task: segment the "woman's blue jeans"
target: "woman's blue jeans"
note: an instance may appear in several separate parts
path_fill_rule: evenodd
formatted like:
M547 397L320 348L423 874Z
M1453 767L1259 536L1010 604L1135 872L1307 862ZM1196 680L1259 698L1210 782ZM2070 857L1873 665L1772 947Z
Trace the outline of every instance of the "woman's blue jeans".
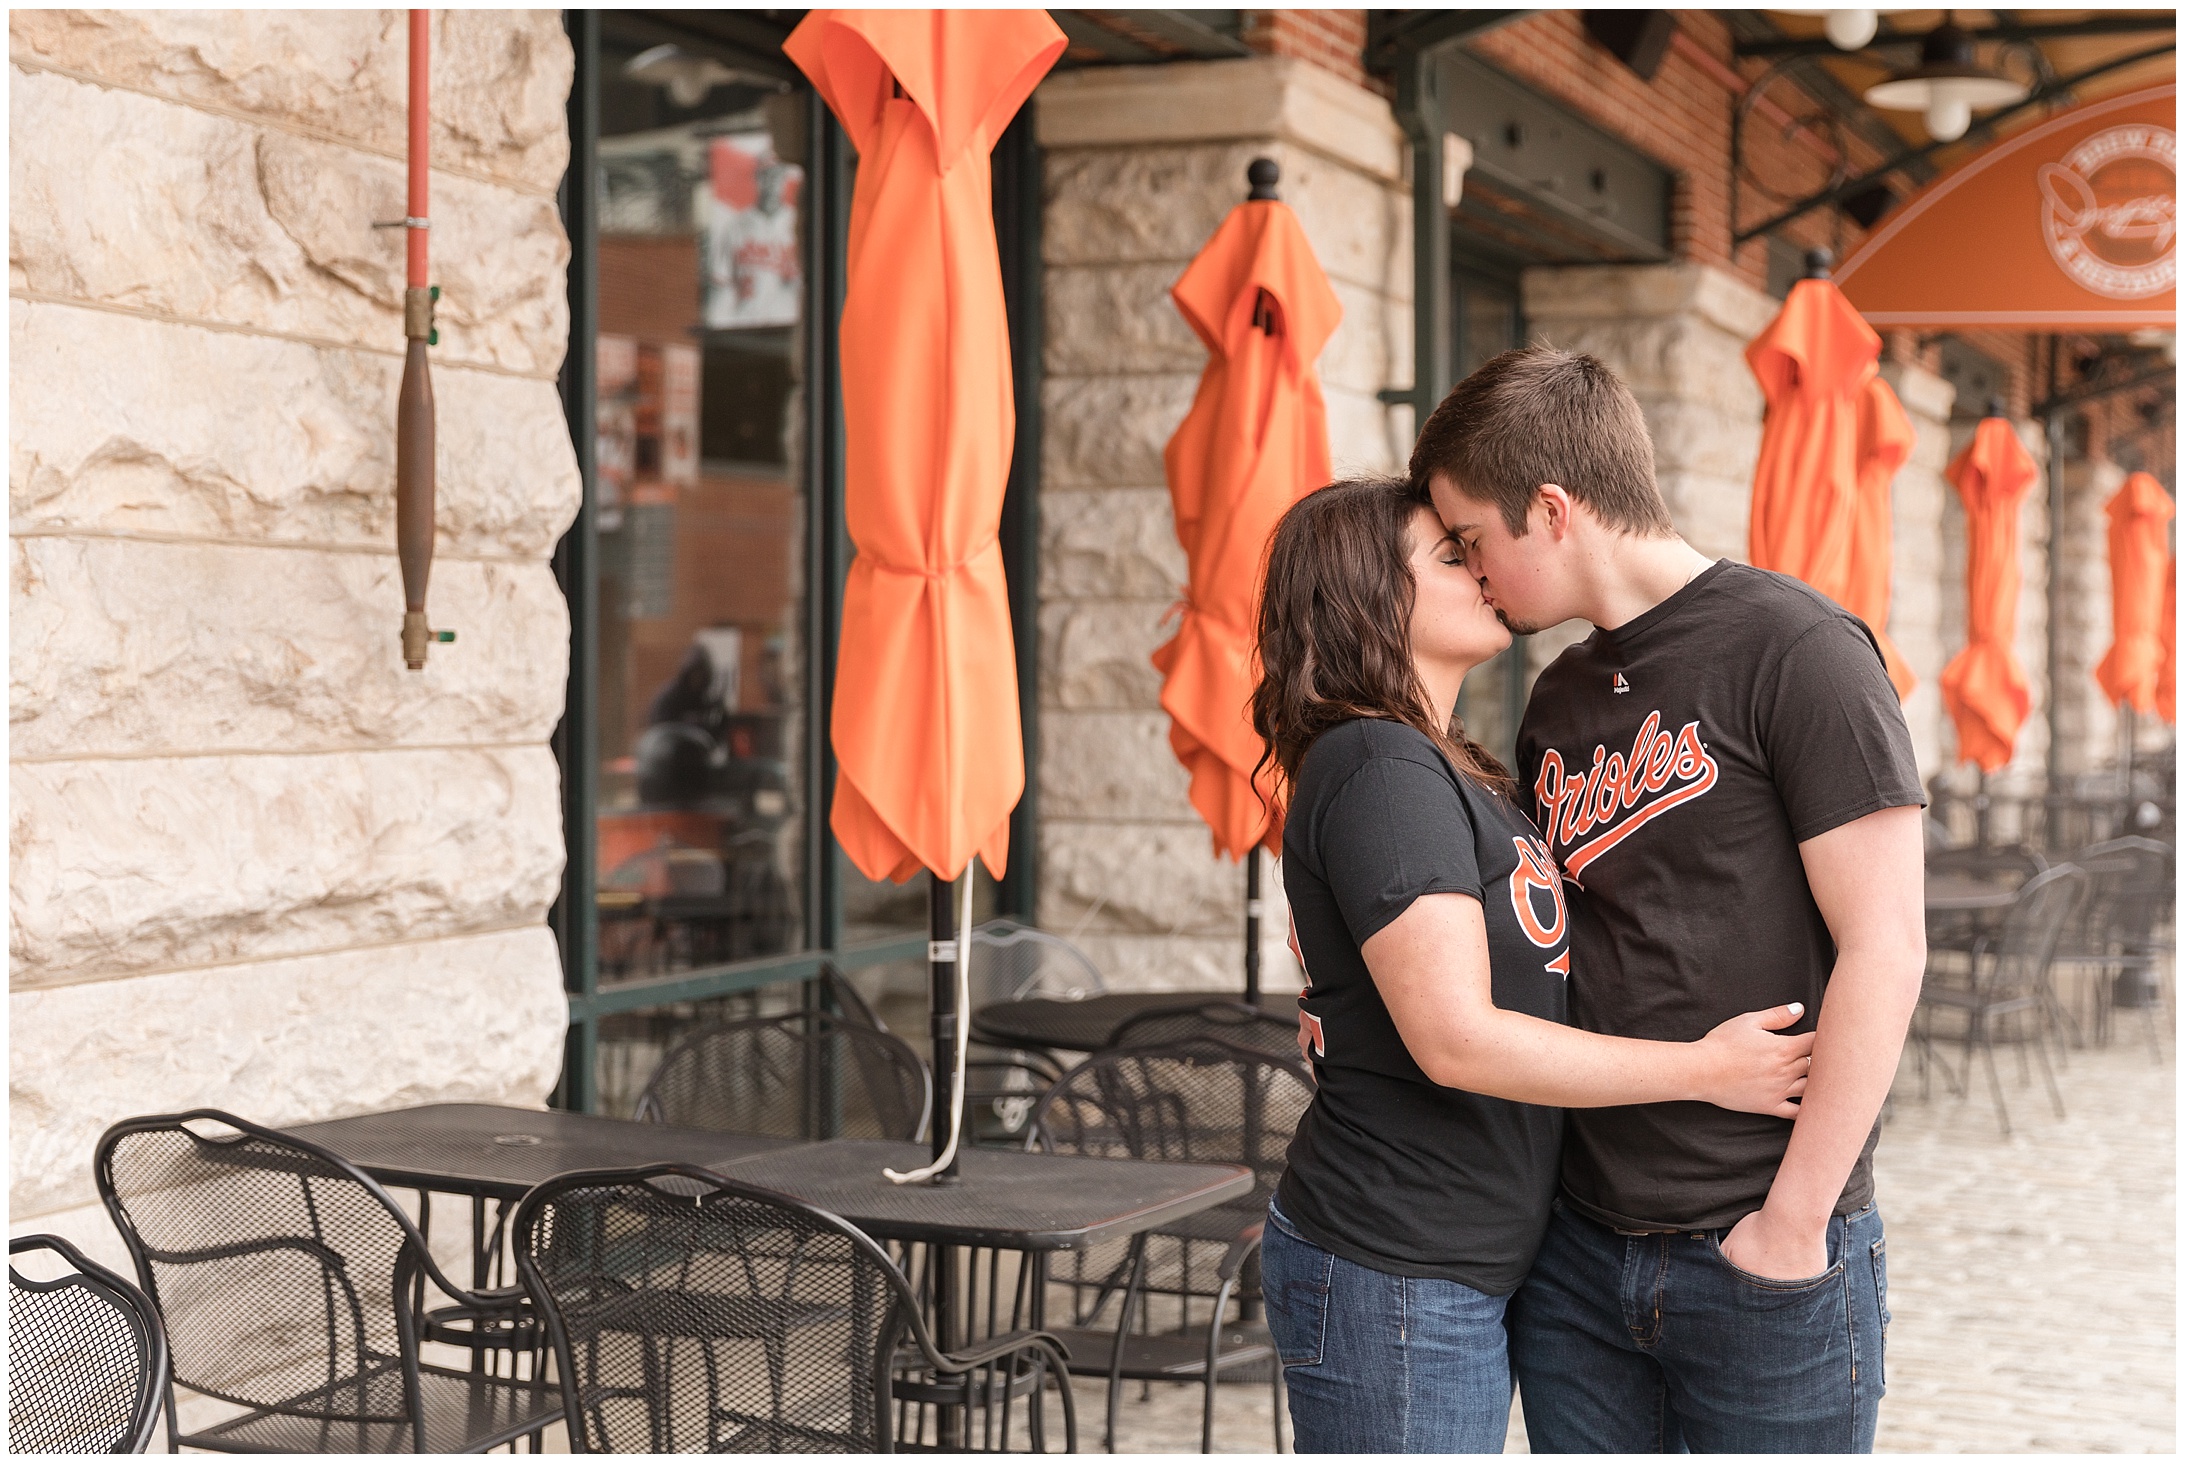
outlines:
M1507 1297L1486 1295L1456 1281L1391 1275L1340 1258L1311 1243L1271 1204L1262 1244L1262 1274L1269 1327L1281 1358L1298 1453L1500 1453L1505 1445L1512 1394L1504 1319Z

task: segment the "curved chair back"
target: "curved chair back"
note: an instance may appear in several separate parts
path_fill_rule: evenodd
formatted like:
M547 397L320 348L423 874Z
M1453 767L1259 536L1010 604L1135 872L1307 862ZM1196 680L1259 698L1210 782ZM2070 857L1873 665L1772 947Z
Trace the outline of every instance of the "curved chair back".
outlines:
M845 1221L793 1199L687 1166L663 1165L639 1169L562 1175L535 1188L520 1203L512 1228L517 1264L527 1290L546 1319L556 1354L573 1450L614 1453L889 1451L888 1379L899 1342L907 1336L931 1353L909 1284L876 1243Z
M174 1384L271 1415L274 1432L257 1434L257 1445L297 1451L365 1450L425 1443L425 1423L417 1401L415 1291L426 1276L451 1296L466 1295L435 1267L418 1229L380 1184L327 1149L214 1110L127 1119L101 1135L94 1158L97 1189L133 1255L141 1285L157 1307L167 1335Z
M1239 1164L1253 1169L1256 1179L1253 1195L1224 1205L1221 1209L1262 1208L1286 1165L1288 1144L1313 1097L1312 1083L1297 1060L1213 1037L1158 1047L1110 1048L1093 1055L1056 1082L1043 1097L1033 1117L1035 1143L1051 1152L1159 1161Z
M142 1453L147 1449L156 1425L167 1368L166 1342L155 1310L141 1290L87 1258L59 1236L33 1235L11 1240L8 1321L9 1451L14 1454ZM51 1280L27 1277L14 1268L14 1255L47 1251L66 1264L69 1272Z
M1105 993L1105 981L1099 969L1084 952L1065 938L1003 918L974 927L972 934L972 1009L996 1002L1039 998L1074 999Z
M1995 943L1995 962L1987 978L1986 993L1990 1003L2034 996L2042 987L2064 931L2086 898L2090 881L2087 873L2069 863L2053 866L2026 882L2008 908Z
M931 1112L931 1078L917 1053L896 1036L814 1012L707 1024L670 1047L635 1105L637 1120L731 1132L813 1140L834 1137L922 1140Z
M1296 1054L1298 1025L1294 1015L1280 1015L1243 1001L1219 1000L1193 1005L1145 1011L1122 1022L1109 1038L1108 1049L1164 1045L1210 1037L1281 1056Z

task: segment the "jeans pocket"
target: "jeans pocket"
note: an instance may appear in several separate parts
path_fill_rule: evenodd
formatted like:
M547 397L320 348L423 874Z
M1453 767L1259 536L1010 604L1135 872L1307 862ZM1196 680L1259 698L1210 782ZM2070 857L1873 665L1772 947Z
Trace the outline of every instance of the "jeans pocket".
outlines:
M1737 1279L1749 1287L1776 1294L1789 1295L1817 1290L1843 1275L1845 1266L1840 1258L1819 1274L1809 1277L1784 1279L1759 1275L1736 1266L1723 1251L1718 1236L1708 1235L1707 1245L1714 1258Z
M1323 1357L1334 1257L1301 1237L1272 1207L1263 1236L1260 1255L1262 1288L1270 1334L1284 1368L1319 1366Z

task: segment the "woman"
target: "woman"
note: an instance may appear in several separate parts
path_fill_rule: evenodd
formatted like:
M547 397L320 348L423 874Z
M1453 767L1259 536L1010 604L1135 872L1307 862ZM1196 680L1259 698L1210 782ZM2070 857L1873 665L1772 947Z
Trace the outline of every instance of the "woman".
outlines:
M1284 1365L1299 1452L1501 1451L1511 1395L1502 1309L1530 1266L1556 1193L1562 1107L1687 1100L1795 1117L1812 1037L1773 1034L1799 1017L1796 1004L1733 1019L1695 1043L1625 1040L1565 1026L1569 916L1558 871L1499 762L1450 727L1464 675L1511 643L1439 521L1402 480L1331 484L1300 501L1279 524L1271 544L1257 634L1262 673L1251 712L1284 791L1284 883L1310 984L1301 1005L1319 1085L1270 1208L1262 1258L1269 1323Z

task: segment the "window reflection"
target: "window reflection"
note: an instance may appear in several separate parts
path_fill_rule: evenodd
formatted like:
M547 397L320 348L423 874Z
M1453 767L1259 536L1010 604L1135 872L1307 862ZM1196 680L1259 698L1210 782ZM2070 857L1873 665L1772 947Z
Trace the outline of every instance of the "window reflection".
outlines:
M805 706L805 501L799 409L803 364L798 326L806 308L802 210L804 92L745 57L654 41L611 14L602 17L598 377L599 713L599 975L604 984L790 951L804 946L802 729Z

